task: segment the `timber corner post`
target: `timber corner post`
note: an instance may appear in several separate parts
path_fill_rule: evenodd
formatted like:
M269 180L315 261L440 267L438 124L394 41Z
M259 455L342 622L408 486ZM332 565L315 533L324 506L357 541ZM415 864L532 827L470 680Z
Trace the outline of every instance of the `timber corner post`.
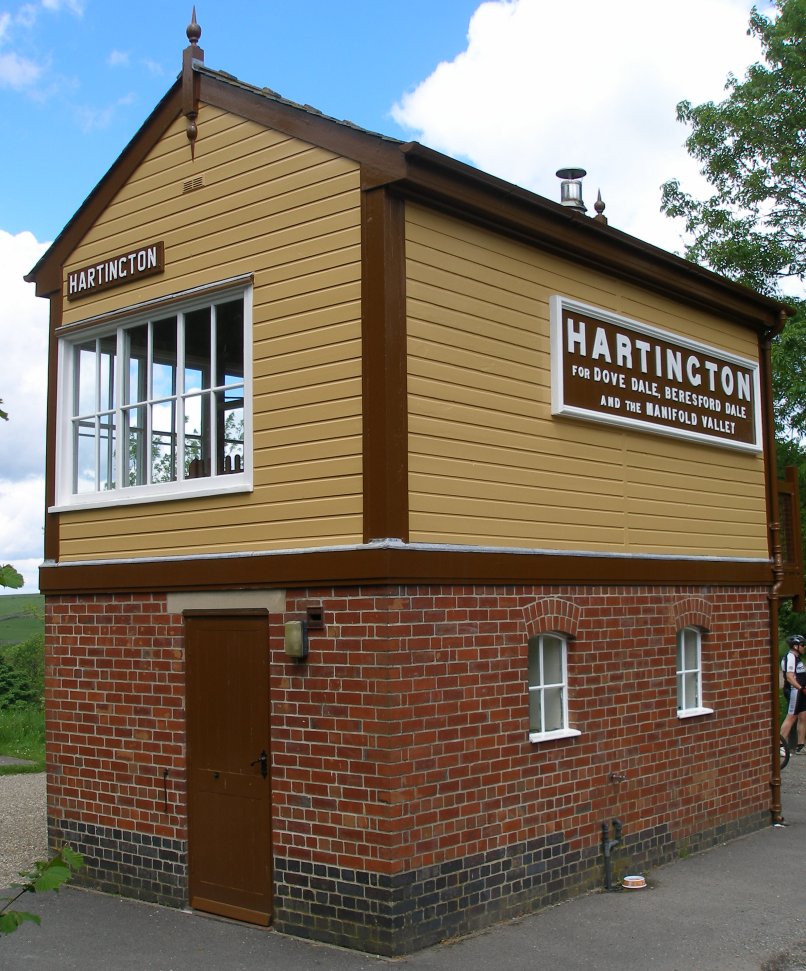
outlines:
M186 131L187 137L190 144L192 160L195 160L195 145L198 134L197 120L198 116L199 92L199 78L194 69L194 64L204 64L204 50L197 45L202 33L196 19L196 10L194 5L192 12L191 22L188 26L186 32L190 44L183 50L182 81L182 110L187 120Z

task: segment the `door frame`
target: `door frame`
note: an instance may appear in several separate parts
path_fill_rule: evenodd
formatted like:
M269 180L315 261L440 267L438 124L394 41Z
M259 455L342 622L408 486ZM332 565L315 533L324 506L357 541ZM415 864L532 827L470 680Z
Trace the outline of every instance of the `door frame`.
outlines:
M187 860L188 901L193 908L191 893L193 862L191 806L191 774L193 762L193 742L191 730L191 706L196 704L189 690L190 660L188 646L188 620L203 619L221 621L231 618L239 620L252 618L263 621L265 632L265 649L267 657L266 680L265 684L267 699L266 749L269 767L267 811L266 825L269 832L268 855L268 885L267 889L268 913L232 905L222 901L204 901L209 907L196 905L195 909L263 926L270 924L273 914L274 882L272 825L271 744L271 689L269 623L270 611L265 608L228 608L218 607L183 610L183 644L185 667L185 721L187 790L186 816L188 853Z

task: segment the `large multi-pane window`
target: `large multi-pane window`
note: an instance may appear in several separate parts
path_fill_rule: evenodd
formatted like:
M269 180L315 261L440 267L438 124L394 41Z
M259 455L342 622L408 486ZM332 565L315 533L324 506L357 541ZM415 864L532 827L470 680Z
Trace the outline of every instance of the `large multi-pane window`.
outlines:
M547 633L530 638L528 645L529 723L531 737L536 740L541 737L557 737L580 734L569 728L567 688L567 639L559 634Z
M62 378L64 382L62 454L60 461L60 502L68 504L84 500L167 496L222 486L243 480L250 464L247 431L249 421L245 334L248 321L250 292L241 290L211 299L194 301L151 316L137 317L105 331L65 341L62 353Z

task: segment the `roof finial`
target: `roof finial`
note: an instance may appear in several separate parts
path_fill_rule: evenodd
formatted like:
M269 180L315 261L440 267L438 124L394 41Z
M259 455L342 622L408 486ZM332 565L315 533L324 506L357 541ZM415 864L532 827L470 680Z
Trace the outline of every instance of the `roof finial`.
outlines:
M186 133L191 146L191 155L195 160L195 144L198 133L197 121L199 96L199 80L198 75L194 70L194 64L204 62L204 51L197 45L202 33L196 19L196 9L194 4L192 14L192 19L186 31L189 42L183 53L182 90L182 97L183 111L187 119Z
M607 226L608 220L603 214L606 207L604 202L602 200L600 189L598 192L597 201L593 204L597 214L593 218L594 220Z
M191 22L188 26L186 32L189 41L191 45L197 45L202 33L200 26L197 24L196 13L196 9L194 4L192 11L192 17Z

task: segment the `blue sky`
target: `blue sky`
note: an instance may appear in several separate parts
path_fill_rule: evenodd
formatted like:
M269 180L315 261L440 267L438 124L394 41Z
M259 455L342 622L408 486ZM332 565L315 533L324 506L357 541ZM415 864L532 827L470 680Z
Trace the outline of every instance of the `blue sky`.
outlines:
M193 4L188 0L138 0L130 4L96 0L53 1L48 4L33 2L0 6L0 79L9 77L17 60L16 82L0 86L3 130L13 137L14 153L4 152L0 164L0 227L13 234L29 229L39 239L52 239L99 180L177 76ZM451 59L464 49L469 21L478 0L347 0L343 3L276 0L201 0L196 9L208 66L231 72L247 82L272 88L291 99L393 136L405 134L390 115L392 105L445 59Z
M720 99L728 72L741 76L759 54L756 42L745 34L752 0L579 0L565 5L550 0L318 0L202 0L196 5L207 65L372 130L423 143L553 199L560 195L555 170L568 164L588 169L583 195L590 210L600 188L611 225L673 251L681 249L680 229L659 213L661 182L679 176L687 189L703 193L706 189L682 146L687 132L674 120L677 101ZM22 279L122 151L177 76L193 4L184 0L138 0L129 4L97 0L0 0L0 120L4 150L0 155L0 396L12 419L0 424L0 563L13 562L26 578L25 591L35 592L42 547L47 306Z

